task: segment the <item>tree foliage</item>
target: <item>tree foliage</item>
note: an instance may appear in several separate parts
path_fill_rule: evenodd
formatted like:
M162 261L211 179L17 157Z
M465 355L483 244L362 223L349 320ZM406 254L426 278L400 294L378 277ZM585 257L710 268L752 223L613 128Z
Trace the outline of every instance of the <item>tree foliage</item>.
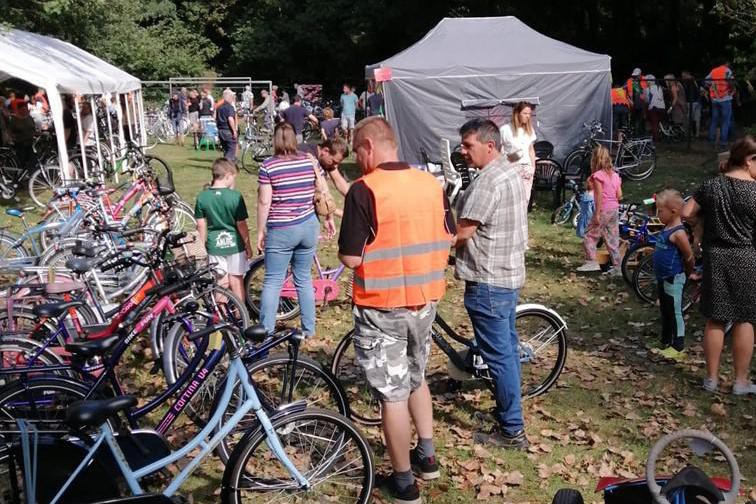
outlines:
M322 82L334 89L344 80L361 81L365 65L383 60L417 41L443 17L515 15L538 31L582 48L612 55L615 76L622 79L636 66L657 75L689 69L700 74L708 72L717 56L725 54L735 58L737 72L743 76L754 67L754 13L756 0L669 0L662 2L618 2L611 0L538 1L524 0L253 0L0 0L5 21L10 25L66 39L145 79L164 79L179 75L201 75L211 70L224 75L239 75L282 82ZM475 46L475 40L470 40L470 51L511 51L517 48Z

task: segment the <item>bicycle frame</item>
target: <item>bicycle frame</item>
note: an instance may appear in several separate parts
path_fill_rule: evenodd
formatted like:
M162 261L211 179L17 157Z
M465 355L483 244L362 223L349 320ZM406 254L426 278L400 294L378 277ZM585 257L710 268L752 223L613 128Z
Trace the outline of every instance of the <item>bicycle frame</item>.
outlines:
M203 429L183 447L167 456L148 465L134 470L129 466L110 426L107 422L100 426L100 433L82 461L49 504L57 504L76 478L87 466L103 443L107 444L133 495L143 495L144 492L139 483L140 479L177 462L199 447L200 451L173 479L161 494L167 497L173 496L183 483L206 456L211 453L224 437L228 435L248 412L253 410L267 436L267 444L278 459L290 473L299 486L307 488L310 483L297 469L286 454L268 416L265 412L254 388L251 383L246 368L237 354L232 357L228 375L218 408ZM232 417L224 423L223 416L239 383L245 399ZM180 403L188 394L187 404L198 388L193 380L187 387L179 400ZM220 430L206 442L206 440L218 426Z
M316 253L314 259L314 263L316 268L317 276L314 280L314 283L318 281L325 281L336 282L346 268L343 264L333 269L324 269L321 264ZM297 295L293 279L293 274L289 273L286 277L280 294L281 298L297 299ZM338 286L331 287L327 286L321 291L315 283L315 301L326 301L331 299L330 293L334 291L338 292ZM334 297L339 295L335 293Z

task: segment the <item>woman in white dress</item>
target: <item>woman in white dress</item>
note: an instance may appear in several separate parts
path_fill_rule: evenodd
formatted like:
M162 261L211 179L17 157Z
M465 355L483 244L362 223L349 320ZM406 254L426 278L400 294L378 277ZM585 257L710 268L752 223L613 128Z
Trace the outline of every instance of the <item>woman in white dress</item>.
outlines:
M519 102L513 109L512 122L501 127L502 151L508 161L516 167L523 181L526 205L529 204L535 169L535 153L533 145L536 140L536 135L532 123L532 105L526 102Z

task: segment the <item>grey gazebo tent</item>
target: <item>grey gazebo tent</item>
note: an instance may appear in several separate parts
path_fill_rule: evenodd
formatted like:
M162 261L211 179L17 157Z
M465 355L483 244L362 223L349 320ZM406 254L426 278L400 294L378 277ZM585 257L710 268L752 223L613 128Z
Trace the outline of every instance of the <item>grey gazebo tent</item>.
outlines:
M542 35L515 18L509 16L484 18L444 18L417 43L390 58L366 68L366 78L372 79L376 68L391 68L392 79L383 83L386 116L398 133L401 157L407 161L418 162L422 148L436 160L440 137L450 139L453 146L458 138L457 130L465 120L473 116L489 116L498 123L508 122L511 109L504 105L524 99L536 103L537 134L539 138L553 142L558 160L582 138L582 124L593 119L601 120L608 129L611 124L610 77L610 56L588 52Z

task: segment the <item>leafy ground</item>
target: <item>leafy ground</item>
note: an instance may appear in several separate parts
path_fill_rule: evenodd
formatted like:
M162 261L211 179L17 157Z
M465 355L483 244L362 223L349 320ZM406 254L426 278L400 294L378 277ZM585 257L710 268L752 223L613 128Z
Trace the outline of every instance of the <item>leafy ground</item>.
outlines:
M580 489L588 502L602 500L593 491L599 476L641 476L649 446L664 433L683 427L708 429L722 438L736 452L745 480L746 493L756 487L756 401L730 396L731 360L723 360L722 393L713 396L700 389L704 363L700 345L703 321L694 308L687 314L689 358L683 363L667 362L648 351L657 339L658 311L637 301L623 281L574 274L582 259L581 245L571 229L551 226L545 195L542 208L530 214L530 250L527 257L528 279L520 300L541 303L557 310L568 322L570 344L566 367L555 389L525 405L525 417L531 448L527 453L512 453L488 446L473 445L472 436L478 425L472 413L489 410L493 404L490 393L466 387L459 393L446 393L434 383L435 429L437 449L442 467L442 479L422 486L422 493L431 502L489 501L547 503L558 488L568 486ZM669 185L687 192L715 170L715 154L701 144L688 153L682 148L661 148L657 171L647 181L624 184L627 199L639 200ZM189 202L210 178L209 165L215 154L161 145L155 151L173 166L178 191ZM326 363L337 341L351 328L349 305L345 301L319 309L318 336L307 343L311 355ZM221 465L213 460L185 486L184 494L193 494L194 502L210 502L219 485ZM470 331L461 302L461 287L449 276L449 291L439 310L462 332ZM250 213L254 214L256 182L253 176L242 172L236 184L246 197ZM432 382L440 382L446 368L445 357L435 350L428 373ZM661 465L667 469L678 468L688 454L684 446L677 446ZM378 428L364 429L372 442L377 459L386 470ZM691 459L719 474L726 474L726 465L710 456ZM326 264L335 265L335 242L324 242L321 256ZM357 173L353 164L344 166L351 177ZM376 492L377 502L386 498Z

